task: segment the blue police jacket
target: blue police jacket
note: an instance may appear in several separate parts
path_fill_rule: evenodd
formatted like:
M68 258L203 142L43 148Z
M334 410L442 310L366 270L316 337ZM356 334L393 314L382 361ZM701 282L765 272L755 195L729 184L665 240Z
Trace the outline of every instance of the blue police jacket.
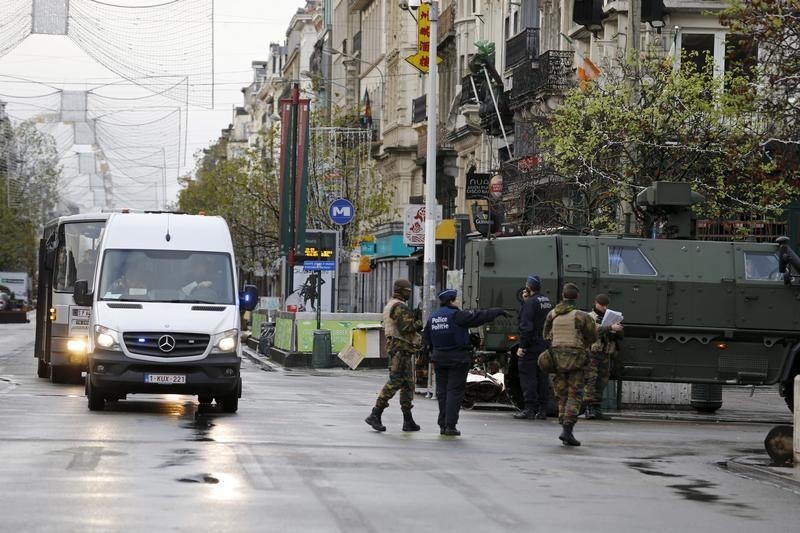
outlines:
M473 350L469 337L469 328L478 326L491 321L498 316L504 313L503 309L498 308L470 311L461 310L456 307L444 305L431 314L427 321L423 334L423 341L431 350L431 359L434 363L445 364L470 364Z

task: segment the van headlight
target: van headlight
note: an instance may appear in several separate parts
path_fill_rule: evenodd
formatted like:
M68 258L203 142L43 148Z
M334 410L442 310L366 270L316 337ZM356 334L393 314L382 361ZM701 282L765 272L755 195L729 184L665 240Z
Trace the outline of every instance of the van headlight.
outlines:
M214 349L211 351L220 352L230 352L236 350L238 343L239 329L232 329L215 335Z
M104 349L111 350L120 350L119 341L119 334L115 331L109 328L99 325L95 325L95 341L96 345Z

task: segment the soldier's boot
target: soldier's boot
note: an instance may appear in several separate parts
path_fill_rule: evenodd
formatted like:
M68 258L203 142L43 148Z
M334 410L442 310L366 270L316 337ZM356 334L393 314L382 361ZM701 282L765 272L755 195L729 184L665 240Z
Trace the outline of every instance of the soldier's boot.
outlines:
M403 413L404 421L402 431L410 432L417 431L421 429L419 425L414 422L411 411L404 411Z
M562 427L563 427L562 432L559 438L564 445L575 446L579 446L582 444L574 437L573 432L574 422L565 422Z
M534 419L536 414L534 409L526 408L521 411L513 415L513 418L518 420L527 419Z
M546 405L541 405L536 413L535 418L537 420L546 420L547 418L547 407Z
M602 412L600 404L595 404L594 411L594 418L597 420L611 420L611 417Z
M383 409L376 406L372 410L371 415L364 420L369 425L375 430L381 432L386 431L386 427L382 424L381 419Z

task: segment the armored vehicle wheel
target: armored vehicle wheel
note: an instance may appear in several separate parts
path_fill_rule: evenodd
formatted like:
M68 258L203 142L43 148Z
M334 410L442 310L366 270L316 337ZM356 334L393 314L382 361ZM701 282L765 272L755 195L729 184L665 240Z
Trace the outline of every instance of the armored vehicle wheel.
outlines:
M690 404L692 408L702 413L713 413L719 409L722 405L722 386L718 384L691 384L691 397Z
M47 362L40 358L37 358L37 376L40 378L49 378L49 368Z

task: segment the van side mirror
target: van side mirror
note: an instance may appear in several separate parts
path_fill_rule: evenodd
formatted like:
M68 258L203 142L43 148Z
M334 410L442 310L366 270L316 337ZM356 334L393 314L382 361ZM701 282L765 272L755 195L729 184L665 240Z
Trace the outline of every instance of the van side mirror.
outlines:
M243 290L239 294L239 306L241 310L251 310L255 308L258 301L258 293L256 285L245 285Z
M93 293L88 291L88 281L84 280L79 280L75 282L73 290L73 298L78 305L85 306L91 306L93 298Z

